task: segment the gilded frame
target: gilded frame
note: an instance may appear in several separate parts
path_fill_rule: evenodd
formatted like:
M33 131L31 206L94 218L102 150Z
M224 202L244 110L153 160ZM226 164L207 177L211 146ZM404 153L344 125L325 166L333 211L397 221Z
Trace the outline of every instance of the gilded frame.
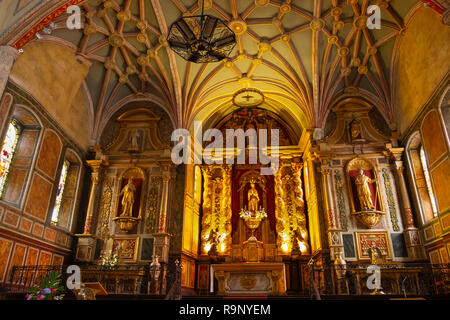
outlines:
M358 260L370 260L370 256L364 256L361 247L360 235L368 234L375 235L382 235L384 236L386 240L386 245L387 253L386 259L387 259L391 260L392 258L391 245L390 247L391 241L389 235L387 231L368 231L366 232L355 232L356 243L357 249L357 256Z
M113 250L114 248L114 241L115 243L118 239L119 241L126 240L132 240L135 242L135 246L132 258L123 258L119 256L119 261L129 263L136 262L138 258L140 244L140 240L138 236L134 236L132 237L112 237L113 241L111 249L111 254L114 254Z

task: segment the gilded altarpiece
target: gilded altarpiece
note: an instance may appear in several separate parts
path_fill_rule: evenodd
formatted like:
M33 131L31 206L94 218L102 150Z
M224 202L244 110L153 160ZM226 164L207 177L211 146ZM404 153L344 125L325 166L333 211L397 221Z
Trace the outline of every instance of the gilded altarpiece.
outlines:
M170 241L170 224L167 220L171 212L171 202L176 175L176 171L170 159L170 145L160 137L161 132L167 131L168 116L160 110L144 107L133 108L126 106L125 110L113 117L106 126L99 145L94 147L96 160L91 161L95 165L92 175L96 183L92 185L88 216L89 220L91 215L94 222L95 230L94 235L80 235L95 239L92 250L96 252L95 263L102 263L104 258L108 259L115 255L119 256L119 263L137 263L151 260L154 253L159 253L160 262L168 262Z
M418 230L408 222L410 214L410 203L401 190L405 182L398 167L402 166L401 155L402 148L398 148L398 134L390 129L384 119L374 107L361 99L348 98L340 101L331 110L324 128L324 136L316 133L317 147L312 156L320 165L320 172L322 176L322 195L327 213L327 225L323 227L323 232L327 233L331 259L336 260L342 252L345 259L356 261L363 261L368 259L367 251L370 246L378 247L385 260L403 261L418 259L409 248L415 245L409 239L407 229ZM403 254L408 251L408 255Z

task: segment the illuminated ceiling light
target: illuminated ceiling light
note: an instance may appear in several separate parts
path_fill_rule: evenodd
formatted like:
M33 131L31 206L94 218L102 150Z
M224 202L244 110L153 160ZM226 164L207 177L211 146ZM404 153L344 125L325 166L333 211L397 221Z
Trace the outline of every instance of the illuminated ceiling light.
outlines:
M202 10L202 14L195 16L184 16L171 25L167 39L168 43L173 51L174 51L184 59L191 62L198 63L218 62L226 58L230 55L236 44L236 37L232 30L227 25L224 21L212 16L203 14L205 6L203 0Z

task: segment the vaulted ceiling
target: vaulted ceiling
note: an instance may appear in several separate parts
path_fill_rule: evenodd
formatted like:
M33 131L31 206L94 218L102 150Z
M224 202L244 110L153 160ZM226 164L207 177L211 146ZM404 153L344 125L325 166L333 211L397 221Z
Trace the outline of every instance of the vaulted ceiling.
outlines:
M375 105L390 125L395 126L394 98L394 75L399 41L405 29L405 22L419 6L419 0L205 0L205 13L225 20L237 36L237 45L228 60L219 63L199 64L187 62L174 53L167 44L166 37L170 25L183 15L191 15L200 13L201 0L92 0L81 3L84 24L82 30L70 30L66 28L67 15L61 15L55 21L56 25L51 35L41 34L41 38L72 46L79 56L92 63L86 81L95 110L94 135L99 136L109 117L128 101L135 99L148 99L164 108L176 126L190 128L194 120L216 121L233 110L232 97L240 89L247 87L261 90L266 98L264 107L275 112L290 122L297 132L303 127L323 127L328 110L337 97L344 95L361 95ZM374 3L381 8L381 29L367 29L367 7Z

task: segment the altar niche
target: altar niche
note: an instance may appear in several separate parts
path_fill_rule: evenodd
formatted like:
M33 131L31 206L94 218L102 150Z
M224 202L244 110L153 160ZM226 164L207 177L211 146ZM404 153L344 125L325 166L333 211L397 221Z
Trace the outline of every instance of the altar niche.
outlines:
M117 194L118 195L115 218L114 219L118 224L121 230L128 233L134 230L139 220L141 220L141 215L143 200L143 185L145 181L145 175L142 169L135 167L127 170L122 173L119 179Z
M232 253L231 257L232 261L246 261L250 262L269 261L275 261L276 253L275 209L274 196L274 185L273 176L264 176L260 175L258 170L248 169L234 169L232 175ZM259 217L259 224L249 228L248 219L256 220L250 216L246 219L241 217L241 212L245 212L249 215L256 216L258 212L264 212L264 217Z
M378 175L375 168L371 162L365 159L357 157L348 162L346 166L347 178L347 184L349 188L350 202L352 213L362 225L363 225L367 228L375 228L379 222L382 215L384 215L384 209L377 177Z

